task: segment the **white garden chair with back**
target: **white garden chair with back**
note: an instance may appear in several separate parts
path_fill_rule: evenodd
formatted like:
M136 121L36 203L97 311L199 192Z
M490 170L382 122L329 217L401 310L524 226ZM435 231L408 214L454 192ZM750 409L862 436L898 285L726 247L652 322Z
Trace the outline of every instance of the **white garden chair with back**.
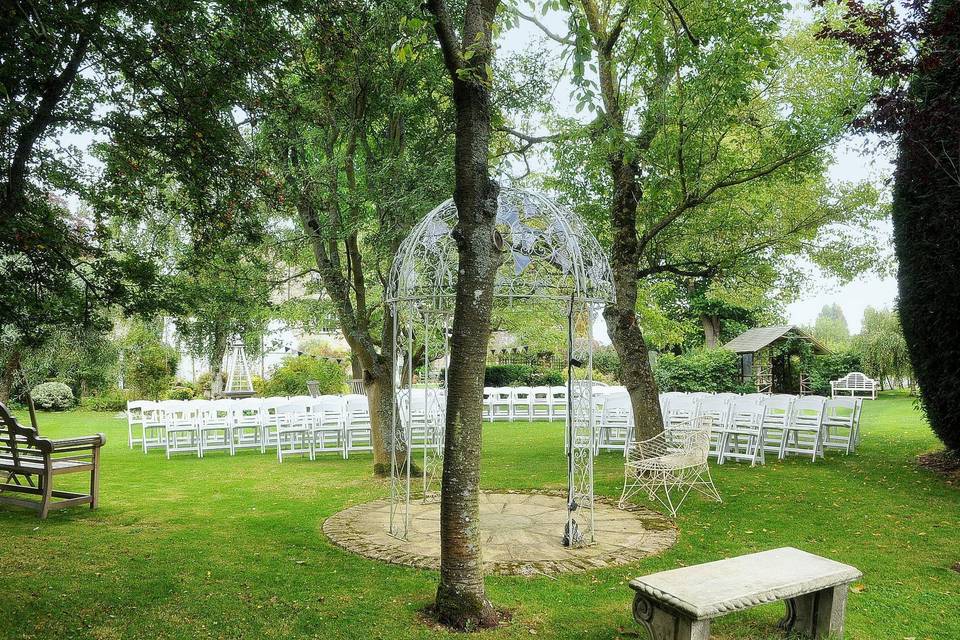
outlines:
M187 401L166 401L164 405L164 421L166 429L166 455L169 460L172 453L186 452L195 453L198 457L202 456L199 441L199 416L198 407Z
M233 421L233 440L234 452L238 449L251 448L259 449L261 453L265 452L267 444L267 431L265 427L263 401L258 398L247 398L229 401L232 409Z
M550 388L546 386L537 386L531 388L531 415L534 420L551 420L551 409Z
M202 419L199 429L200 448L201 458L205 455L207 451L216 450L225 450L234 456L233 407L234 402L229 400L208 401L202 409Z
M594 439L596 451L605 450L616 450L625 452L633 425L633 412L629 394L625 392L606 394L603 409L595 426L596 434Z
M344 407L344 456L349 457L349 452L360 451L373 451L373 439L368 399L365 395L351 394L343 397Z
M824 411L826 398L819 396L804 396L793 402L790 418L782 433L779 456L782 460L787 454L792 453L811 456L811 461L815 461L818 456L823 457L823 427Z
M313 439L312 435L313 425L305 402L289 402L276 407L277 429L276 427L278 461L282 463L284 455L306 454L310 460L314 459Z
M624 485L619 504L622 509L631 497L638 493L645 493L649 499L659 501L674 519L687 496L694 490L712 500L722 502L710 475L708 460L710 441L711 419L706 416L694 418L671 432L664 432L652 438L631 444L627 450L624 475Z
M519 386L512 389L512 421L522 421L531 422L533 419L533 395L532 388L528 386Z
M843 451L848 454L854 451L858 443L860 415L864 398L837 397L826 400L824 410L824 438L823 447L826 449Z
M491 422L496 421L513 421L513 390L508 387L497 387L493 390L490 402L490 416Z
M565 386L549 386L550 421L562 420L566 420L568 408L568 388Z
M750 461L752 466L765 463L764 440L763 426L765 407L757 398L739 397L730 404L729 423L723 431L719 451L718 464L722 464L727 460L739 460Z
M276 408L289 403L289 399L285 397L267 397L260 400L260 423L262 426L262 440L264 452L267 447L276 446L276 439L277 419Z
M723 432L729 427L729 404L726 398L717 395L709 394L697 396L698 404L697 415L709 417L712 426L710 455L718 458L720 447L720 443Z
M492 421L492 413L491 404L492 398L495 388L491 387L484 387L482 405L482 421Z
M150 401L127 401L126 415L128 424L128 446L132 449L135 444L143 446L146 453L146 448L144 444L145 432L149 429L157 430L162 426L162 422L159 407L156 402ZM135 431L139 433L139 437L135 437Z
M309 417L312 423L312 435L314 456L321 453L337 453L342 457L346 457L344 424L345 418L345 404L341 396L326 395L315 398L309 405Z
M763 426L764 442L765 453L772 453L779 456L784 429L790 418L793 404L798 397L785 394L775 394L765 396L762 401L765 409Z

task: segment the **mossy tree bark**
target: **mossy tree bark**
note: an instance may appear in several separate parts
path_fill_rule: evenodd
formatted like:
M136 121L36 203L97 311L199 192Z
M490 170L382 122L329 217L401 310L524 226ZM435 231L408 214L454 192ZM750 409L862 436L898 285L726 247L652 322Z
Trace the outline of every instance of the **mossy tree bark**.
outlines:
M428 0L427 6L433 16L434 26L452 82L456 117L455 176L454 198L459 218L453 232L459 255L457 294L450 344L444 461L441 496L441 568L435 608L441 622L462 630L497 625L497 615L485 594L479 519L479 489L482 421L481 406L486 349L489 341L495 275L502 258L495 225L499 187L490 177L488 163L491 123L492 27L499 0L468 0L463 11L459 41L445 0Z

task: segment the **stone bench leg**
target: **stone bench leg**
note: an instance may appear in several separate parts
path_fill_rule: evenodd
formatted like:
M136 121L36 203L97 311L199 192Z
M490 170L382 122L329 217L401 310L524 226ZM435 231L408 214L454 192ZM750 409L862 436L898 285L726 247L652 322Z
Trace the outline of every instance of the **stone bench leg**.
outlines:
M841 585L795 598L786 601L787 613L779 625L781 629L814 639L835 638L842 638L845 613L845 608L848 586Z
M710 620L692 620L660 605L656 602L640 593L636 593L633 605L633 613L635 620L646 628L652 640L709 640L710 632Z

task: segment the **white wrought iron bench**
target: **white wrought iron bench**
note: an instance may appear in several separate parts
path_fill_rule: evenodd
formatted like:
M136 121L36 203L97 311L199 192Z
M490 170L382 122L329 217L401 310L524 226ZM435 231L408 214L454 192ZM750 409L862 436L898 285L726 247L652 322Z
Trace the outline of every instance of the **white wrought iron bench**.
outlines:
M868 377L864 374L860 372L851 372L837 380L831 381L831 396L836 397L839 395L848 395L856 397L860 394L868 394L871 399L876 399L876 395L879 388L878 382Z
M793 548L786 547L662 572L631 580L629 584L634 591L633 613L635 620L646 628L654 640L709 640L711 620L730 613L777 601L785 601L787 611L779 626L788 633L819 639L842 637L848 585L862 577L862 573L854 567Z

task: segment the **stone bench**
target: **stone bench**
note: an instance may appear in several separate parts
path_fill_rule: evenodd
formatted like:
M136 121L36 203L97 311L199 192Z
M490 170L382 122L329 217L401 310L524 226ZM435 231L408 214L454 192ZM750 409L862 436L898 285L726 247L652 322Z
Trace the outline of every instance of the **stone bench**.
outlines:
M848 585L863 576L856 568L790 547L776 549L658 573L630 580L630 587L636 592L633 605L633 617L648 630L653 640L709 640L711 619L759 605L781 600L786 601L787 611L779 626L784 630L813 638L842 637Z

